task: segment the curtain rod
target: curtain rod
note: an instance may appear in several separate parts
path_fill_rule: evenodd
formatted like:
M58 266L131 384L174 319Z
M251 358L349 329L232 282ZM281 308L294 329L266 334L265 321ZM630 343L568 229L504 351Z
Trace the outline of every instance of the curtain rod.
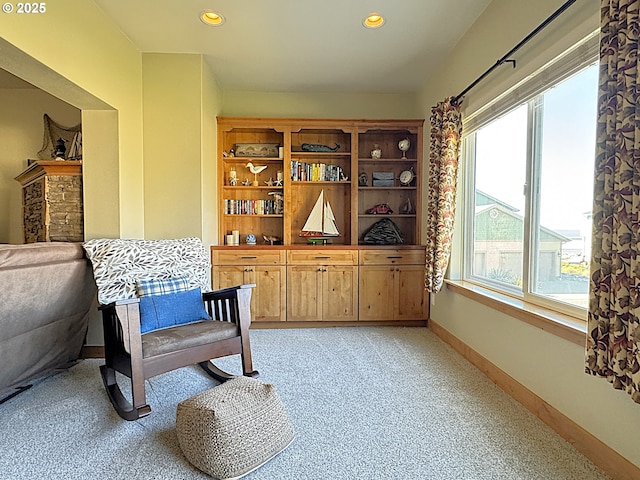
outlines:
M459 94L452 99L452 104L458 104L459 100L495 69L505 63L511 63L514 69L516 66L516 60L508 58L518 50L561 14L577 0L568 0L558 9L534 30L494 64Z

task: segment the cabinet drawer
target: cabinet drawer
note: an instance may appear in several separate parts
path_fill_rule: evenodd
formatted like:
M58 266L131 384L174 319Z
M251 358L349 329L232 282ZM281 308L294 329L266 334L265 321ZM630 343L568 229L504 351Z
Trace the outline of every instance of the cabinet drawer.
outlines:
M399 249L385 249L383 250L361 250L359 253L359 264L362 265L413 264L421 265L425 263L425 249L413 249L409 250Z
M250 249L240 250L232 249L234 250L212 250L212 265L285 265L285 251L274 251L254 250Z
M358 254L357 250L328 250L314 249L312 250L289 250L287 253L287 260L288 264L307 265L357 265L357 258Z

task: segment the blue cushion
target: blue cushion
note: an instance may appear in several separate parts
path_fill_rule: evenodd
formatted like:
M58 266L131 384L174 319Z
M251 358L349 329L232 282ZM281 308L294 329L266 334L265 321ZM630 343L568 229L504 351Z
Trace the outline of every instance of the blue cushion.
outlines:
M144 296L140 298L141 333L145 333L154 330L202 320L209 320L211 319L204 307L201 290L198 288L191 290L160 295Z

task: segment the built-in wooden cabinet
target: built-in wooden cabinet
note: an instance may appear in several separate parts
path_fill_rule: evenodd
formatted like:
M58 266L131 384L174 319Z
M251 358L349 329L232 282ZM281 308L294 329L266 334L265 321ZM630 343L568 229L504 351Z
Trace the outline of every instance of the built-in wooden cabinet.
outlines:
M212 249L212 288L217 289L242 284L256 284L252 292L251 307L254 322L277 322L286 320L286 279L285 252L276 250L267 251L261 250L256 247L252 249L221 249Z
M424 281L424 248L419 246L420 238L423 120L352 120L218 117L218 137L219 246L212 246L212 286L218 288L240 283L255 283L252 305L255 322L394 323L425 323L428 315ZM325 203L329 204L338 235L327 239L325 244L311 244L301 233L321 193ZM372 245L365 242L365 235L381 219L390 219L400 232L402 241L396 245ZM249 246L246 239L254 237L258 244ZM234 231L239 239L239 245L233 245ZM373 207L381 204L386 208L376 212Z
M284 227L284 154L281 155L284 136L282 126L277 128L263 121L247 121L227 122L218 120L218 170L220 217L219 228L220 244L225 244L227 235L237 230L241 235L241 239L245 242L247 234L255 234L263 243L263 237L276 237L282 240ZM256 174L252 173L249 164L266 168Z
M224 245L233 231L239 231L240 242L245 242L248 235L254 235L259 243L265 243L265 237L284 245L305 245L309 241L299 235L321 192L332 210L339 235L329 240L332 245L363 245L365 236L371 227L382 218L391 219L400 231L405 245L420 244L420 234L423 120L361 120L281 119L218 117L218 172L220 216L219 229L219 244ZM393 213L371 213L371 209L380 204L387 204ZM264 168L257 174L252 173L248 164ZM409 182L401 182L403 172L411 177ZM402 140L409 147L403 151L398 147Z
M359 251L360 278L359 287L360 294L359 303L359 320L364 321L389 320L399 321L425 319L428 311L428 297L424 289L425 259L425 251L423 247L418 248L366 250Z
M390 323L410 325L424 324L428 317L428 296L424 291L425 248L420 246L379 247L359 246L354 247L332 246L263 246L237 247L211 246L212 270L212 288L222 288L243 283L255 283L251 305L254 322L266 324L320 322L333 325L362 323L371 324Z
M404 237L404 244L416 244L420 242L419 215L421 204L420 178L421 172L422 131L421 124L411 123L402 128L398 123L394 127L381 128L377 125L360 127L358 135L358 205L357 209L358 221L358 235L359 243L363 243L364 235L383 215L367 212L373 206L386 203L392 212L383 216L391 219L398 227ZM399 150L398 145L402 140L408 140L408 150L404 152ZM379 152L380 158L371 158L375 149Z
M300 250L287 250L287 320L294 321L356 321L358 317L358 268L357 264L358 252L352 249L334 250L313 248Z

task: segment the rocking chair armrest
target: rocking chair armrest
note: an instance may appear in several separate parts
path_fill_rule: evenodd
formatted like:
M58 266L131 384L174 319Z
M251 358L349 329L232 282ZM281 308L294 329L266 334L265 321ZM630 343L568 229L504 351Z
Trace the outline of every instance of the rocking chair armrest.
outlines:
M256 284L245 284L203 293L203 299L207 307L208 312L215 320L224 320L233 322L237 324L241 335L247 335L249 327L252 321L250 305L251 299L251 293Z
M214 300L228 298L236 296L236 292L241 289L245 289L252 288L256 287L256 284L244 284L220 289L219 289L203 293L203 301L212 301Z
M138 303L140 302L140 298L131 298L133 299L128 299L118 300L111 302L107 304L100 304L98 307L99 311L112 309L118 307L116 306L124 305L132 303Z
M133 351L141 351L141 334L140 321L139 298L117 300L108 304L103 304L98 307L101 312L102 310L105 336L105 347L109 336L110 341L115 341L121 344L125 351L129 353Z

